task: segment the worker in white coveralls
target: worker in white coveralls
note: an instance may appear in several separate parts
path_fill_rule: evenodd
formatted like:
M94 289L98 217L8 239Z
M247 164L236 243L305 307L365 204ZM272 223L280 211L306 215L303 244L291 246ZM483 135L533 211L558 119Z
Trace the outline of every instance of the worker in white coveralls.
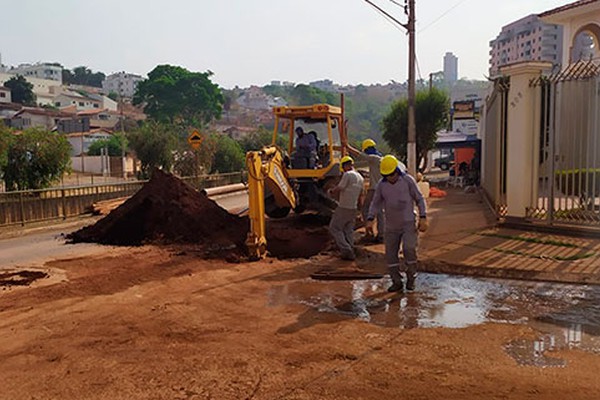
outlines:
M368 213L375 191L377 185L382 178L380 171L380 165L383 155L377 150L375 141L369 138L363 141L361 145L362 152L349 145L347 147L351 155L355 157L357 160L366 162L369 169L369 183L366 196L361 209L361 215L366 222ZM383 237L385 230L385 224L384 211L382 208L376 216L376 233L371 229L366 230L367 235L366 239L373 241L375 243L383 243ZM402 170L406 170L405 164L400 163Z
M354 260L355 258L353 237L355 221L358 209L359 199L362 193L364 179L353 167L353 159L348 156L344 156L340 162L340 168L343 173L340 181L337 186L330 190L331 196L339 196L338 206L335 210L329 226L329 230L339 249L341 258L345 260Z
M417 251L418 237L415 210L415 203L418 209L418 231L426 232L428 225L426 211L426 203L424 197L420 191L414 178L404 171L400 162L393 155L387 155L382 158L380 165L380 171L383 178L377 185L367 218L366 227L372 227L374 218L381 208L385 208L385 231L384 235L385 251L385 259L393 284L388 288L388 292L403 291L403 284L401 270L406 271L406 290L414 290L417 267ZM405 264L401 266L399 257L400 246L401 244Z

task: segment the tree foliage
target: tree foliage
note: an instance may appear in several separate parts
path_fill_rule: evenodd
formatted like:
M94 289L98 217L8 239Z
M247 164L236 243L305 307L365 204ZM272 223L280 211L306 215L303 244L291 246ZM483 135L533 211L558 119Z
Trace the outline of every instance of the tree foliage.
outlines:
M244 152L260 150L263 147L272 143L273 132L269 130L262 126L261 126L255 131L250 133L239 140L239 144ZM276 144L282 148L286 149L288 144L289 139L281 135L276 139Z
M11 89L11 96L12 102L22 104L28 106L36 106L36 97L33 91L33 85L29 82L21 75L17 75L16 77L12 77L4 83L4 86Z
M417 139L417 144L418 166L422 159L426 157L426 153L434 147L438 131L446 126L448 118L449 100L447 95L442 91L434 88L430 91L421 91L417 93L415 101L415 119ZM405 160L406 158L408 135L408 102L406 98L393 104L390 111L383 119L383 137L390 147Z
M150 72L147 79L139 83L133 100L136 105L143 104L145 113L152 119L156 121L187 126L194 126L198 127L220 117L223 109L224 97L219 87L210 80L213 72L191 72L182 67L169 65L159 65Z
M63 69L62 76L63 84L72 84L96 87L102 88L102 83L106 77L104 73L100 72L94 72L86 66L77 66L72 71L68 69Z
M30 128L17 135L11 133L3 128L0 141L0 152L4 149L6 155L0 157L1 174L8 190L18 190L39 189L48 187L53 183L59 180L69 168L71 147L64 136L37 128Z
M339 96L333 93L328 92L309 85L300 84L293 87L289 87L270 85L265 86L263 90L268 94L275 97L282 97L291 105L296 106L300 106L324 103L334 105L339 105Z
M118 157L123 155L127 148L128 144L127 138L125 136L118 133L115 133L108 139L99 140L92 143L89 147L87 154L91 156L96 156L101 155L102 149L107 148L108 150L108 155L114 157Z
M240 171L244 168L245 162L245 153L238 142L226 135L214 135L217 144L211 171L211 173L223 173Z
M136 153L137 157L141 162L141 178L148 178L154 168L157 168L169 171L174 163L174 157L178 142L178 137L176 129L173 126L153 121L148 121L137 129L127 134L127 138L130 144L130 148Z

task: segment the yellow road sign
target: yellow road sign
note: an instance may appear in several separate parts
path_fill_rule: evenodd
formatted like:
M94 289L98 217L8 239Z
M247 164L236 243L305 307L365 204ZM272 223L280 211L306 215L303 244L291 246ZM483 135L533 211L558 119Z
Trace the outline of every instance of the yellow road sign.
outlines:
M188 142L193 149L195 149L195 150L199 148L204 139L204 137L196 130L194 130L190 135L188 138Z

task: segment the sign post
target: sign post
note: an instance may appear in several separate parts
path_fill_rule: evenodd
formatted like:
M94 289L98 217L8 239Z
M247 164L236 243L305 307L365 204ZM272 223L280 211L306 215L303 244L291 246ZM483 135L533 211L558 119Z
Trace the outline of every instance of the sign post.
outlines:
M196 190L200 191L199 170L200 167L199 162L199 153L198 151L204 139L204 137L195 129L188 137L188 142L194 151L195 159L195 172Z

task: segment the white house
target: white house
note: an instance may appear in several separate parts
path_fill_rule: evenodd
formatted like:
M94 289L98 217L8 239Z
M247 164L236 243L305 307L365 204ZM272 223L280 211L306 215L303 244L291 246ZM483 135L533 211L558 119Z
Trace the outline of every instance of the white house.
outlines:
M32 89L37 98L37 103L41 105L54 105L53 101L56 93L60 88L60 82L54 81L56 80L41 79L29 76L25 76L26 80L33 85ZM10 79L15 77L16 75L9 73L4 73L0 72L0 86Z
M0 86L0 103L11 103L11 91L10 89L3 86Z
M62 74L63 68L59 66L53 64L47 63L37 63L35 64L21 64L8 70L9 73L15 75L22 75L27 78L35 78L39 79L56 81L60 86L62 83Z
M78 111L93 109L97 109L99 110L103 108L103 101L91 97L85 96L76 92L64 91L54 97L54 105L59 108L63 108L68 107L75 106Z
M99 129L93 129L88 132L78 132L67 134L66 133L66 137L72 148L71 156L77 156L87 152L91 144L99 140L103 140L108 139L112 136L109 130L101 128Z

